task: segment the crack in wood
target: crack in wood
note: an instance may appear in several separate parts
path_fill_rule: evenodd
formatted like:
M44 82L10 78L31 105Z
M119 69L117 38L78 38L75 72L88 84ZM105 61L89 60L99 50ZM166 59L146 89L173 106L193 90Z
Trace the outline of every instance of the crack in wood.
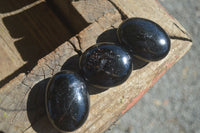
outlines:
M192 42L192 40L184 37L174 36L169 36L171 40L172 39L179 40Z
M28 129L32 127L32 125L28 126L25 130L24 129L22 133L25 133Z
M112 30L113 29L115 29L117 28L113 25L111 25Z
M37 76L43 76L45 75L41 74L30 73L30 75Z
M45 71L42 67L43 76L44 74L44 79L46 79L45 72Z
M73 44L74 43L69 40L69 42L74 49L75 53L76 51L78 55L81 56L82 55L82 51L77 49L75 45Z
M52 76L54 72L54 68L50 67L48 64L44 64L51 70L51 76Z
M56 65L61 68L63 66L60 64L60 63Z
M15 107L19 107L19 108L23 107L23 102L26 98L27 94L31 91L28 89L25 93L24 97L22 99L18 105ZM18 114L18 112L15 112L14 118L12 120L12 124L16 118ZM29 88L31 88L30 86Z
M116 9L119 13L121 15L121 19L124 20L125 20L129 17L115 4L112 0L108 0Z
M27 111L27 109L12 109L1 107L0 106L0 110L1 110L5 112L9 112L22 111Z
M175 23L173 21L173 25L174 25L184 34L188 36L191 41L192 39L190 37L190 35L184 31L184 30Z
M99 19L98 19L94 21L99 25L102 30L106 29L99 23ZM103 17L104 17L104 16L103 15ZM101 17L100 16L100 18L101 18Z
M30 89L32 88L28 85L23 82L25 81L22 81L21 84L25 86Z
M59 60L63 58L63 56L61 56L57 51L56 54L57 55ZM62 67L62 64L59 64L62 62L58 62L57 66L58 65L60 67Z
M78 36L74 36L77 38L80 50L82 50L81 41L80 40L80 36L76 35Z

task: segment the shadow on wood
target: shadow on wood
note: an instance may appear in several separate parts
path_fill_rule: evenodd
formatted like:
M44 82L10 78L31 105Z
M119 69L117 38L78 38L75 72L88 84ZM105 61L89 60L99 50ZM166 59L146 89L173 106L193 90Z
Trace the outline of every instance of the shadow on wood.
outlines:
M88 86L88 91L90 95L93 95L101 93L108 90L109 88L104 89L98 88L90 85L86 85Z
M32 125L42 117L46 115L45 106L45 89L49 80L51 79L49 78L47 79L45 79L41 81L35 85L34 86L31 90L28 97L27 106L27 112L29 120L31 124Z
M55 17L51 11L48 12L49 8L48 10L47 4L43 2L33 7L18 14L17 14L3 18L3 22L4 24L7 28L12 38L17 39L14 43L23 60L26 61L31 62L36 61L42 57L46 55L52 51L56 48L61 44L68 40L71 36L71 34L67 30L63 28L62 24L58 22L57 24L54 19L50 17Z
M142 68L146 66L149 62L146 62L136 58L137 57L132 56L133 64L133 70L141 69Z
M80 56L78 54L76 55L75 55L71 57L62 65L61 70L68 70L78 73L80 73L79 68L79 60Z
M96 41L97 43L106 42L112 42L118 44L120 44L119 40L118 42L117 33L117 29L115 28L111 29L105 31L100 35L98 37Z
M46 1L51 8L57 15L65 24L69 25L71 25L67 27L71 29L71 32L72 30L74 34L80 33L79 32L89 25L89 24L81 14L77 10L72 4L72 0L46 0Z
M16 0L1 0L0 3L0 13L5 13L9 12L14 11L21 8L34 2L38 0L17 0L17 4L10 4L12 3L16 3Z
M28 97L27 106L27 113L29 120L31 124L31 127L38 133L44 133L49 132L47 131L57 132L52 125L48 119L47 116L45 108L45 91L47 84L50 79L51 78L46 78L48 79L45 79L36 84L31 90ZM36 124L36 123L40 123L41 124Z

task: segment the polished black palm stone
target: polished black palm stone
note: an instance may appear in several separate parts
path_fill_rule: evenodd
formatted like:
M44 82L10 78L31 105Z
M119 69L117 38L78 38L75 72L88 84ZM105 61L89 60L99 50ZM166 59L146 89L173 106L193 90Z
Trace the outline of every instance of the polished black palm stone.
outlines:
M57 129L62 132L71 131L73 131L80 127L86 120L89 112L89 94L88 94L85 82L79 75L70 71L61 71L52 77L48 84L47 88L46 89L45 101L47 114L50 121L54 126Z
M159 25L152 21L146 19L140 18L132 18L123 22L119 27L117 31L118 36L119 40L124 47L125 45L125 48L129 49L132 54L136 57L143 60L148 62L151 61L157 61L163 59L168 53L170 49L170 40L168 35L167 34Z
M107 89L107 88L116 86L122 84L128 78L131 73L132 69L132 61L131 57L127 51L121 47L116 45L112 43L104 42L106 43L100 43L93 46L86 50L81 57L80 62L80 67L82 74L82 75L89 84L98 88Z

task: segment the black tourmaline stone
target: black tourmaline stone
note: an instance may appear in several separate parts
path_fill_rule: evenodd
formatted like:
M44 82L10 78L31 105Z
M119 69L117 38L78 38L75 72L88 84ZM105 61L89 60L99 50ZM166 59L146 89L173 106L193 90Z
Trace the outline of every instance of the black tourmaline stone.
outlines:
M86 85L84 81L78 74L68 71L63 71L54 75L49 82L46 91L45 101L47 114L50 121L54 126L57 129L62 132L71 131L73 131L79 128L86 121L89 111L89 95L87 91Z
M128 78L131 73L132 69L132 61L131 57L127 51L121 47L116 45L112 43L104 42L106 43L100 43L93 46L86 50L81 57L80 62L80 67L82 74L82 75L88 83L95 87L105 89L119 85L123 83Z
M170 40L168 35L167 34L159 25L152 21L146 19L138 18L132 18L123 22L119 27L117 33L118 33L118 37L122 45L123 45L128 49L129 49L132 54L136 57L143 60L148 62L151 61L157 61L163 59L168 53L170 49Z

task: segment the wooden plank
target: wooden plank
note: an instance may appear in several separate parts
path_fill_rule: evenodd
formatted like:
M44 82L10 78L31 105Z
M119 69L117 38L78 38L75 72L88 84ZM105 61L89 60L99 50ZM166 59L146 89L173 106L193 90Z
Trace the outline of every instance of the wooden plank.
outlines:
M142 15L159 23L168 33L171 37L172 46L169 55L161 61L150 63L140 69L134 70L133 71L128 81L121 85L102 92L90 89L90 95L91 103L89 116L85 124L75 132L87 132L91 133L102 132L104 131L137 102L146 91L155 84L158 79L175 63L189 50L192 44L190 38L187 36L185 31L176 20L171 18L160 6L155 0L150 3L146 0L145 2L138 0L134 0L135 3L131 3L132 0L113 1L111 3L119 10L114 13L107 13L95 20L95 22L90 25L73 38L63 44L54 51L39 61L38 64L28 75L22 74L0 89L0 130L7 132L11 132L14 130L21 132L31 133L40 132L56 132L48 121L48 120L45 114L44 105L44 89L49 77L62 69L73 69L77 67L78 59L74 50L75 48L83 51L97 42L106 40L117 41L116 37L112 37L116 27L122 22L123 15L130 17L138 17ZM134 8L127 6L125 9L121 8L128 4L139 4ZM144 10L137 9L141 3L146 9Z
M29 63L29 66L33 65L36 61L50 52L70 38L72 36L69 30L61 23L59 19L52 11L47 5L47 3L43 0L7 0L0 2L0 44L1 42L0 51L0 55L1 59L0 66L0 81L17 70L21 68L25 64Z

